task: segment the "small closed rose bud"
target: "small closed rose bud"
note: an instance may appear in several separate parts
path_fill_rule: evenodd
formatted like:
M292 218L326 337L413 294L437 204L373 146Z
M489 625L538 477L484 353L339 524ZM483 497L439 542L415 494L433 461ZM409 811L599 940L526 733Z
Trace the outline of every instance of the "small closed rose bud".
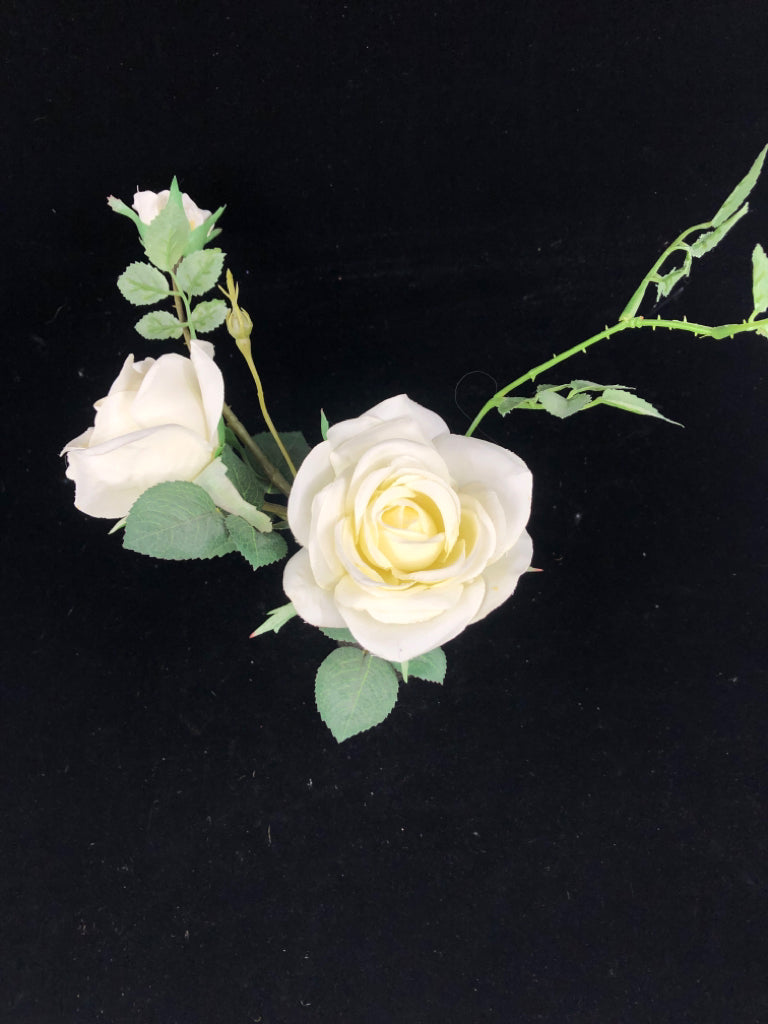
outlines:
M225 321L228 332L238 343L249 339L253 328L253 324L248 312L240 308L238 303L239 287L234 282L231 270L227 270L226 277L227 289L219 288L229 301L231 308Z

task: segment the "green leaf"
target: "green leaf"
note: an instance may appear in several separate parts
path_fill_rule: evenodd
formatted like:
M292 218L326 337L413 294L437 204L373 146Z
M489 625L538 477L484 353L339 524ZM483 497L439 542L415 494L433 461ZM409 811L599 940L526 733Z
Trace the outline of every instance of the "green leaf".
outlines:
M139 497L130 510L125 527L124 546L130 550L159 558L174 560L217 557L235 549L227 532L224 515L217 509L213 501L203 489L190 482L177 481L161 483L150 488Z
M447 670L447 658L442 648L437 648L402 664L401 670L405 681L413 677L442 684Z
M345 627L319 627L322 633L331 639L340 643L351 643L355 644L357 642L350 630Z
M613 388L607 388L600 397L594 400L596 404L605 404L629 412L658 418L675 425L683 425L664 416L649 402L630 392Z
M290 482L292 475L272 435L267 431L252 436L255 442L269 460ZM279 432L281 439L297 470L303 460L310 451L310 447L302 433L298 431ZM246 452L252 467L262 480L267 481L257 462ZM270 490L271 485L266 489Z
M171 338L180 338L183 333L183 326L177 318L168 311L158 310L146 314L136 323L135 328L142 337L152 340L163 340Z
M190 324L196 332L207 334L223 323L227 315L228 307L224 300L215 299L206 301L200 303L191 310Z
M261 532L270 533L273 528L272 521L268 515L243 498L228 472L223 458L219 455L195 477L195 483L204 490L218 508L242 518L252 526Z
M712 219L713 226L718 226L734 214L751 192L760 175L768 146L767 144L761 151L747 174L730 194Z
M134 305L150 305L167 298L170 293L167 281L163 273L149 263L133 262L128 267L120 276L117 281L117 286L125 298Z
M189 237L185 246L183 256L187 256L202 249L221 233L221 229L215 227L215 223L225 210L225 206L221 206L215 212L196 228L191 231Z
M692 263L692 257L690 252L687 252L683 266L675 269L655 279L657 289L656 300L657 302L669 295L676 284L682 279L686 277L690 274Z
M517 408L534 409L539 407L535 398L516 396L502 398L497 407L499 412L502 416L506 416L510 412Z
M537 392L537 398L541 405L546 411L560 419L566 418L580 411L592 401L590 395L585 393L579 393L567 398L562 396L552 389L540 388Z
M163 271L171 272L184 254L191 230L182 202L181 193L174 177L166 206L156 215L148 225L144 225L142 233L145 251L150 262Z
M396 673L389 663L357 648L344 647L331 652L319 667L316 678L315 696L319 713L337 741L341 742L380 723L391 712L397 700L398 684Z
M135 211L130 208L121 200L113 196L109 196L107 200L109 207L115 212L130 218L139 229L141 231L145 226Z
M329 422L325 413L322 408L320 412L321 436L323 441L327 440L327 434L329 427Z
M297 613L292 603L287 604L268 612L268 617L262 625L256 629L249 635L251 639L269 632L277 633L287 622L297 615Z
M178 267L176 274L176 280L180 288L189 295L201 295L213 288L219 278L223 268L225 255L221 250L217 249L202 249L184 257Z
M229 444L225 444L220 456L226 470L227 475L244 500L257 508L261 508L265 495L265 488L263 483L248 463L245 462Z
M695 258L699 258L712 250L725 236L730 230L748 211L748 204L744 205L714 229L703 234L690 247L691 255Z
M226 516L225 524L227 532L236 549L251 565L255 569L271 564L285 557L288 552L287 544L284 538L278 533L273 532L265 533L256 529L239 516Z
M768 309L768 258L762 246L758 244L754 249L752 255L753 283L752 289L754 306L753 317Z

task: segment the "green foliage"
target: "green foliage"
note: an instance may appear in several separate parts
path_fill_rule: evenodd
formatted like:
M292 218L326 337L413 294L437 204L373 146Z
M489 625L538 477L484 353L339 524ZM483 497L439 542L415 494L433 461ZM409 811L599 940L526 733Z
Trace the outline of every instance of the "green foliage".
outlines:
M754 248L752 256L753 281L752 288L754 308L752 316L754 317L768 309L768 258L762 246L758 244Z
M225 517L205 491L194 483L177 481L161 483L150 488L139 497L130 510L125 526L124 546L133 551L159 558L173 560L217 557L236 549L225 526Z
M186 257L202 249L221 233L221 229L214 226L218 219L225 210L225 206L221 206L197 228L191 230L183 254Z
M171 185L169 197L166 205L151 221L148 225L143 225L141 232L146 254L151 263L163 271L171 272L184 254L191 233L191 229L183 206L181 193L175 177Z
M226 301L219 299L215 299L202 302L192 308L190 318L190 325L196 333L207 334L222 324L226 318L228 307Z
M124 297L134 305L151 305L164 299L170 295L170 290L164 274L151 264L133 261L118 279L117 286Z
M266 533L256 529L240 516L228 515L225 520L225 525L227 533L237 551L256 569L269 565L287 556L288 548L285 539L278 533L272 532Z
M272 435L267 431L252 436L254 441L272 464L289 480L293 476ZM310 447L302 433L298 431L280 432L281 439L297 470L303 460L310 451ZM249 463L262 480L268 483L260 466L246 449L245 453ZM266 490L271 490L271 484Z
M263 624L250 634L251 639L269 632L277 633L285 624L297 615L297 613L292 602L268 612L268 617Z
M337 741L341 742L378 724L385 719L395 705L398 692L397 674L389 663L355 647L342 647L329 654L319 667L316 678L315 696L319 713Z
M331 639L339 643L351 643L355 645L356 641L350 630L345 627L319 627L322 633Z
M183 258L176 272L176 281L180 288L189 295L200 295L204 294L214 287L222 272L225 255L219 248L199 250Z
M516 396L501 399L498 406L499 412L504 415L515 409L544 410L558 418L563 419L589 408L603 404L638 414L652 416L679 425L663 416L651 403L631 393L634 389L621 385L602 385L589 381L578 379L567 384L557 385L539 385L535 396L528 398ZM567 390L567 394L559 393Z
M325 413L323 409L321 409L320 418L321 436L323 441L327 440L327 435L329 427L329 422Z
M183 337L183 326L175 315L163 310L157 310L146 314L136 323L135 328L140 335L149 340L162 340Z
M682 426L683 425L664 416L649 402L633 394L627 388L606 388L601 395L594 400L593 405L604 404L624 411L658 418L674 425Z
M441 647L433 650L408 661L400 663L392 662L393 666L401 672L405 683L412 677L441 684L443 683L447 669L447 658Z
M712 219L712 225L718 226L730 218L750 194L760 175L765 157L768 150L768 144L761 151L748 172L724 202Z
M265 495L265 486L249 464L244 461L230 444L225 444L220 455L228 476L244 500L257 508L261 508Z

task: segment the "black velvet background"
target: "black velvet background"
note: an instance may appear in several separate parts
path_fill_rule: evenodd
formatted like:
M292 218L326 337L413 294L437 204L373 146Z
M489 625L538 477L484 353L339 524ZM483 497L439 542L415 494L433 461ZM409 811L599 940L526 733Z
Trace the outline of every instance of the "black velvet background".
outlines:
M686 429L603 409L563 422L530 414L485 420L484 435L517 451L533 469L535 565L508 605L449 645L446 685L410 682L387 723L338 747L313 708L313 673L332 644L297 622L278 637L247 640L268 609L283 603L279 570L255 573L240 559L163 565L131 553L75 509L58 450L85 427L128 352L158 353L131 330L135 317L113 282L138 251L132 225L108 211L104 197L166 187L173 173L202 207L227 203L221 239L256 324L257 355L275 420L317 442L320 405L334 422L401 391L436 410L460 433L497 380L501 383L614 320L658 252L685 226L710 217L768 139L765 5L457 2L84 3L6 0L1 12L4 137L2 158L4 459L2 557L4 587L0 1020L28 1024L88 1021L164 1024L420 1024L495 1021L517 1024L756 1024L767 1021L766 576L768 341L745 336L720 343L649 331L606 343L562 374L633 385ZM749 315L751 246L768 238L768 184L755 190L752 212L664 309L710 323ZM257 427L247 372L222 335L216 344L233 406Z

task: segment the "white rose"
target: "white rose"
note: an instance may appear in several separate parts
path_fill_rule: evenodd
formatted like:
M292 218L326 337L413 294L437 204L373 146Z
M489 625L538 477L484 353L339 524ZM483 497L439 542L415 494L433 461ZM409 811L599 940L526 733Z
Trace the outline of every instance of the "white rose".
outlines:
M224 384L222 374L213 360L213 348L209 343L192 341L190 358L173 353L135 363L130 354L106 397L95 403L96 415L94 425L68 444L62 451L68 458L67 476L76 484L75 506L90 516L119 519L126 515L137 498L151 486L164 481L191 481L213 461L218 445L218 428L224 400Z
M347 627L363 648L387 660L405 661L436 648L491 612L511 595L521 574L530 567L533 546L525 528L530 513L532 477L524 461L504 448L476 438L450 434L442 418L402 395L386 400L358 418L340 422L329 429L326 441L314 448L299 469L288 502L289 524L302 549L287 562L283 588L303 620L320 627Z
M134 196L133 207L143 222L149 224L161 211L167 204L170 193L168 189L157 193L150 191L137 191ZM190 198L186 193L182 193L182 204L192 230L198 227L211 215L211 211L200 209Z

